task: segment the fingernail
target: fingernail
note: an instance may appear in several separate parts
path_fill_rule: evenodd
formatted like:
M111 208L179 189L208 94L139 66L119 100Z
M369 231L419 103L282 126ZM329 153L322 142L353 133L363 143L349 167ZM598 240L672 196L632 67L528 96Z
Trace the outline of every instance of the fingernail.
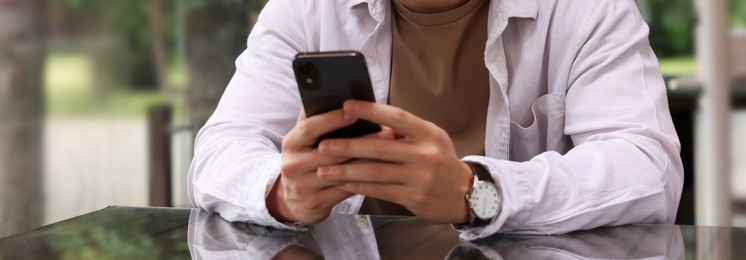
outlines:
M334 147L333 144L333 142L329 140L323 140L319 145L319 151L323 152L332 151Z
M377 136L384 139L388 139L393 140L394 138L394 136L392 132L381 130L383 131L378 132Z
M348 112L351 114L356 114L358 110L359 105L357 102L353 101L348 101L346 106L346 112Z
M330 174L329 167L320 167L318 168L317 169L318 177L323 178L328 177Z
M353 121L354 117L351 115L345 112L344 114L343 112L344 120L347 121Z
M317 169L318 175L318 177L322 179L330 179L334 177L334 171L333 167L329 166L322 166L324 167L320 167Z

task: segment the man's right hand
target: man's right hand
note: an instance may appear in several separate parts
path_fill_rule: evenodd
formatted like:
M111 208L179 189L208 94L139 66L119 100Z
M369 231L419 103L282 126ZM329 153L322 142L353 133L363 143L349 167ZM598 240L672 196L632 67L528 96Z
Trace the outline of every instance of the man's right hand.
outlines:
M323 221L330 213L334 205L353 195L335 188L338 182L323 181L317 177L316 171L319 166L339 164L349 160L349 158L334 157L320 154L313 146L320 136L332 131L353 124L357 119L344 115L341 109L307 118L301 110L297 124L284 138L282 144L281 175L275 183L267 199L267 206L271 215L280 222L300 222L304 224L313 224Z

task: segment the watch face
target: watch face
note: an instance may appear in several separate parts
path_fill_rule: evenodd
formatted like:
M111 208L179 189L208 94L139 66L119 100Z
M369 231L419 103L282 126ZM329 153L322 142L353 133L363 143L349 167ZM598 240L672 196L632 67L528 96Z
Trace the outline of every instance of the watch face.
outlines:
M500 197L497 190L496 186L494 184L487 182L480 182L474 189L471 194L469 198L469 205L475 216L479 218L484 220L492 218L497 215L500 202Z

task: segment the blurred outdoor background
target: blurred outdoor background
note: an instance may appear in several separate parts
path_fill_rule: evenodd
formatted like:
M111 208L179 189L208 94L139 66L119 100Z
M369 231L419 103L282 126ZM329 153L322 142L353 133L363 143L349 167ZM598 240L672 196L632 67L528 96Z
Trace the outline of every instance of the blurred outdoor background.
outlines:
M72 217L111 205L145 206L151 204L149 173L160 170L171 172L171 206L190 207L185 188L186 173L191 157L194 134L210 115L234 71L233 61L245 47L246 38L266 0L0 0L0 237ZM694 36L695 12L692 0L638 0L638 4L651 29L650 41L661 62L661 68L666 78L697 77ZM746 111L735 109L732 113L732 178L734 198L746 198L746 135ZM729 11L730 36L734 55L734 76L746 78L746 0L731 0ZM735 212L734 225L746 226L745 212ZM168 145L171 152L152 147L154 143ZM153 135L148 132L154 124L164 126ZM149 111L155 116L148 120Z

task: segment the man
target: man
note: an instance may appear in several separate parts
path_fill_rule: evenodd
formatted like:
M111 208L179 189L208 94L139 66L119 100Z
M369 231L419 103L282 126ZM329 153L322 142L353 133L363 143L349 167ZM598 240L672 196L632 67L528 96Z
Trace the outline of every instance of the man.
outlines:
M632 0L328 0L321 1L273 0L268 3L248 39L248 48L237 60L237 71L213 116L197 136L195 156L189 173L189 189L193 204L231 220L295 229L324 220L330 213L355 213L375 198L400 205L427 221L456 224L463 239L474 239L500 232L544 234L632 223L673 223L684 179L678 141L668 110L665 89L656 59L647 40L647 28ZM378 103L349 100L342 109L308 118L304 117L290 62L297 52L358 50L365 55ZM320 135L350 124L361 118L385 126L380 133L362 138L323 140L317 148L311 147Z

